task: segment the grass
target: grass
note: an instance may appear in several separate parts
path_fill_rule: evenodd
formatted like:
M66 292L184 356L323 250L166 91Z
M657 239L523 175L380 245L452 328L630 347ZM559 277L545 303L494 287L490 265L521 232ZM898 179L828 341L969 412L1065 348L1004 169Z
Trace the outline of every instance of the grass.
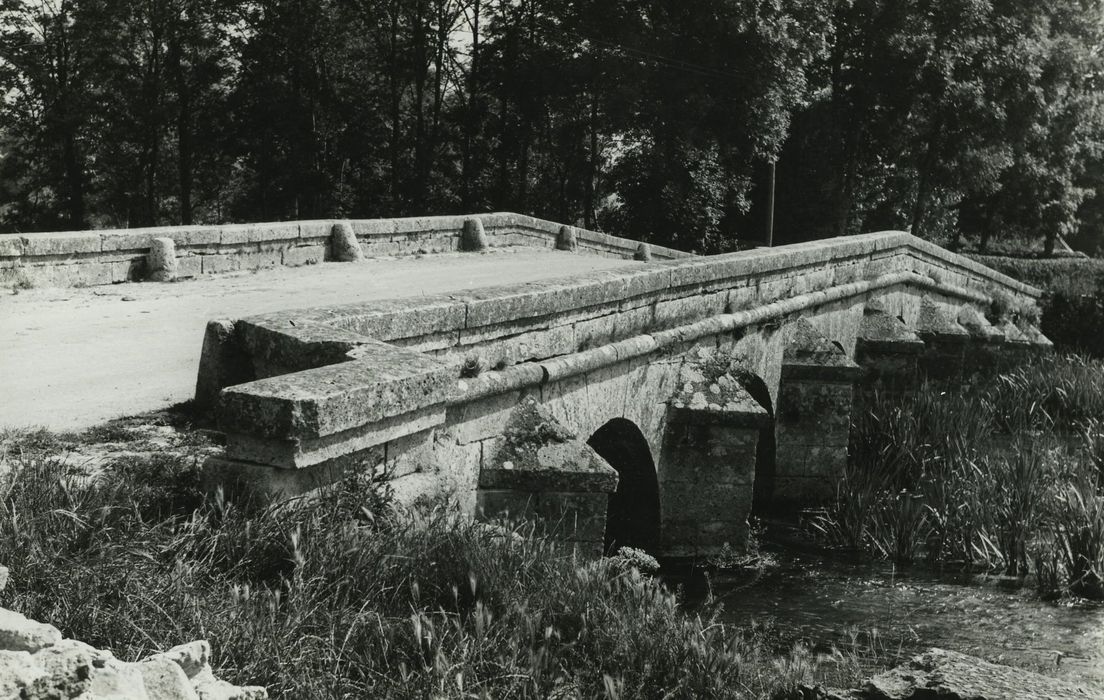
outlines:
M107 462L93 478L58 455L84 439L143 439L140 432L111 428L77 437L59 437L42 431L4 435L9 470L0 475L0 560L13 570L13 581L0 596L0 604L56 625L66 634L130 659L199 637L213 641L219 675L235 682L267 685L273 697L298 698L725 698L794 697L799 682L853 683L860 667L844 654L817 656L800 647L778 658L760 634L721 623L715 603L690 612L661 581L639 571L640 555L587 562L550 540L523 536L522 530L469 522L443 506L416 512L396 510L381 486L352 480L316 500L263 507L235 503L199 491L199 455L135 455Z
M835 505L815 523L818 532L834 544L904 563L916 561L987 569L1015 576L1034 575L1041 593L1049 597L1064 594L1104 598L1104 421L1104 362L1066 356L1048 358L1005 374L971 390L952 392L929 383L907 398L876 397L854 421L850 461L840 485Z

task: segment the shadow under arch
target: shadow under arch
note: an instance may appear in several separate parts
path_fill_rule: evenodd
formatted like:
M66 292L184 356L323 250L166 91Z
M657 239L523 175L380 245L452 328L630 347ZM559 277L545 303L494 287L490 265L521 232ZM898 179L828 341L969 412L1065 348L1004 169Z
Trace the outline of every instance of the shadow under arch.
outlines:
M614 418L601 427L588 439L588 444L619 473L618 489L609 495L604 542L605 552L609 554L624 546L635 547L654 554L658 550L660 539L660 506L658 480L654 461L648 443L639 428L632 422L623 418Z
M776 476L776 416L769 390L764 381L756 375L749 374L744 380L745 389L768 413L768 423L760 429L757 442L754 478L752 512L756 515L769 511L774 493Z

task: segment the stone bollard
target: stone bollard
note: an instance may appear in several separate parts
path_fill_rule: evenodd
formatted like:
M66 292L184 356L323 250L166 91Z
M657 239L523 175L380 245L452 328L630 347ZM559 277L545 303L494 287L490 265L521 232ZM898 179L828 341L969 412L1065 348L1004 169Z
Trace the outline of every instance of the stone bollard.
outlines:
M470 218L465 220L462 233L460 250L464 251L475 252L484 251L488 246L488 242L482 221L477 218Z
M342 221L334 224L331 231L331 246L333 259L340 262L355 262L363 259L363 252L350 223Z
M651 247L646 243L641 242L639 245L634 255L634 260L647 262L652 260L652 256Z
M172 281L177 276L178 266L175 251L175 244L172 238L154 238L151 242L147 260L148 276L150 280L160 282Z
M556 242L556 249L566 251L574 252L577 248L577 239L574 227L564 225L560 227Z
M8 568L0 564L0 591L4 590L9 580L10 572Z

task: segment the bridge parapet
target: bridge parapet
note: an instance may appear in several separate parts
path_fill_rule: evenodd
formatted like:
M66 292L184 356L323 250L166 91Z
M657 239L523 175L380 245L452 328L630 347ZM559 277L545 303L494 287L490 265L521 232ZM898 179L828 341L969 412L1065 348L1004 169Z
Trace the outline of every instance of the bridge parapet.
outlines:
M504 212L475 215L362 220L320 220L217 225L200 225L21 234L0 234L0 286L27 284L39 286L101 285L143 279L168 280L243 270L316 264L327 261L352 261L358 258L463 251L465 222L481 222L486 244L493 247L520 246L543 248L563 247L570 239L572 247L590 254L632 259L638 252L639 242L594 231L570 227L523 215ZM660 246L649 246L656 259L686 258L690 254ZM173 258L165 259L167 249L171 249Z

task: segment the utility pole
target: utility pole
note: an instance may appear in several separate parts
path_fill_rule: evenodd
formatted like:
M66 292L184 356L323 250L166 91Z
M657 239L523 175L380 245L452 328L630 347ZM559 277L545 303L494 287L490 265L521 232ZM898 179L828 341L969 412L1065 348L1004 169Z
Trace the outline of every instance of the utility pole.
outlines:
M776 171L776 159L771 159L769 166L769 190L768 213L767 226L766 247L773 247L774 220L775 212L775 193Z

